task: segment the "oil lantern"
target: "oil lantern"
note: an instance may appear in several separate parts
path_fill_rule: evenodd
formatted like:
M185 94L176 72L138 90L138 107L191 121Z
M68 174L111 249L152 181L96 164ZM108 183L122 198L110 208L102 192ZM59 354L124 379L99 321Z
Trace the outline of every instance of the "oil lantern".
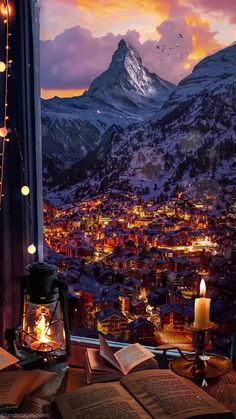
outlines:
M40 355L41 363L51 366L62 363L64 363L68 360L70 353L70 339L69 324L67 302L67 287L65 283L57 278L56 267L43 262L37 262L26 267L27 275L21 279L21 295L20 336L21 349L32 354Z

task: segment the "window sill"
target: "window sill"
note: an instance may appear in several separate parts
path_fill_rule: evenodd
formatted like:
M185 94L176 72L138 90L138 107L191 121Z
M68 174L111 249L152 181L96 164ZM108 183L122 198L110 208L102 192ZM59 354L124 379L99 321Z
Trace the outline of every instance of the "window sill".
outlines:
M73 366L82 367L84 366L84 361L86 348L88 347L99 348L99 341L98 339L83 337L75 336L71 335L71 354L69 362L69 365ZM161 367L167 367L166 364L164 365L163 351L150 346L144 346L153 353L154 353L159 362ZM124 343L107 340L107 342L111 348L115 351L123 348L129 345L128 343ZM177 357L181 355L177 352L179 351L169 349L168 356L173 357ZM193 354L193 352L189 352L183 351L184 354Z

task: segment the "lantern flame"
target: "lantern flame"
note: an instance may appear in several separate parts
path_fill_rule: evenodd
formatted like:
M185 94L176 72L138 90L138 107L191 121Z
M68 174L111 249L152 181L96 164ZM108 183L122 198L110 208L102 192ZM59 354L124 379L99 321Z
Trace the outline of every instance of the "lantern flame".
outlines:
M41 311L35 323L34 331L36 335L35 337L35 341L31 344L31 349L38 351L45 352L57 350L60 346L60 343L54 340L53 340L51 336L52 332L49 326L51 324L46 320L45 316L45 312Z
M45 315L44 313L41 313L41 318L37 321L36 322L35 330L37 337L36 337L39 342L46 343L50 342L50 339L48 339L48 335L49 337L51 333L50 331L49 324L50 323L46 322Z
M200 297L205 297L206 293L206 285L204 279L201 279L200 286Z

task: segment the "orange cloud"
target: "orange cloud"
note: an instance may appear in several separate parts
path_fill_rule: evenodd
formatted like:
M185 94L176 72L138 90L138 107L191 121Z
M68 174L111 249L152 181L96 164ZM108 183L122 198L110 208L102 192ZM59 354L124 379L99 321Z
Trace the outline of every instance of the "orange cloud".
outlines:
M187 25L195 27L198 26L196 27L200 26L203 27L208 30L209 28L209 23L211 23L207 20L202 18L202 17L195 15L189 15L185 17L185 21L187 24Z
M170 15L171 5L170 1L156 0L136 0L134 3L134 0L96 0L96 3L92 0L76 0L78 7L83 11L91 13L91 9L94 15L95 14L101 17L106 18L116 13L117 19L121 19L126 17L126 13L131 14L135 14L138 12L143 12L146 16L146 14L157 13L160 18L166 19Z
M191 51L188 55L183 65L185 69L189 69L201 59L208 55L208 54L213 52L225 46L216 41L215 36L216 33L210 31L210 21L204 19L199 16L195 15L189 15L185 17L185 22L188 28L189 34L191 37L192 43L192 47Z

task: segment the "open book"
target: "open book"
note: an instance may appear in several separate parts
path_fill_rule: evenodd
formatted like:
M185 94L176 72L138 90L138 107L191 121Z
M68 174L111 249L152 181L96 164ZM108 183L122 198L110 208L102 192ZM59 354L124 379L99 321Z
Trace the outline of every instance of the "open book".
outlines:
M0 373L0 412L5 411L10 411L18 408L25 394L29 389L31 385L36 378L37 374L36 372L19 370L18 371L4 372Z
M120 379L122 376L135 371L147 369L153 369L158 367L157 361L153 359L154 355L149 351L138 343L125 347L114 353L107 343L103 336L100 336L100 349L88 348L85 354L85 368L86 380L88 384L107 381L116 380Z
M9 353L1 347L0 348L0 370L4 370L12 368L10 367L15 367L16 370L18 365L19 359Z
M156 370L136 372L127 376L123 377L120 383L111 383L97 384L83 387L75 391L69 393L57 395L55 399L55 403L58 413L57 417L61 417L64 419L103 419L140 418L144 419L148 418L161 419L185 419L189 418L200 419L233 419L233 414L222 405L194 384L186 379L178 376L169 370L156 369Z
M14 371L2 372L0 374L0 412L5 412L15 410L19 407L23 398L31 393L41 386L47 381L54 377L56 373L39 370L30 371L18 370Z

